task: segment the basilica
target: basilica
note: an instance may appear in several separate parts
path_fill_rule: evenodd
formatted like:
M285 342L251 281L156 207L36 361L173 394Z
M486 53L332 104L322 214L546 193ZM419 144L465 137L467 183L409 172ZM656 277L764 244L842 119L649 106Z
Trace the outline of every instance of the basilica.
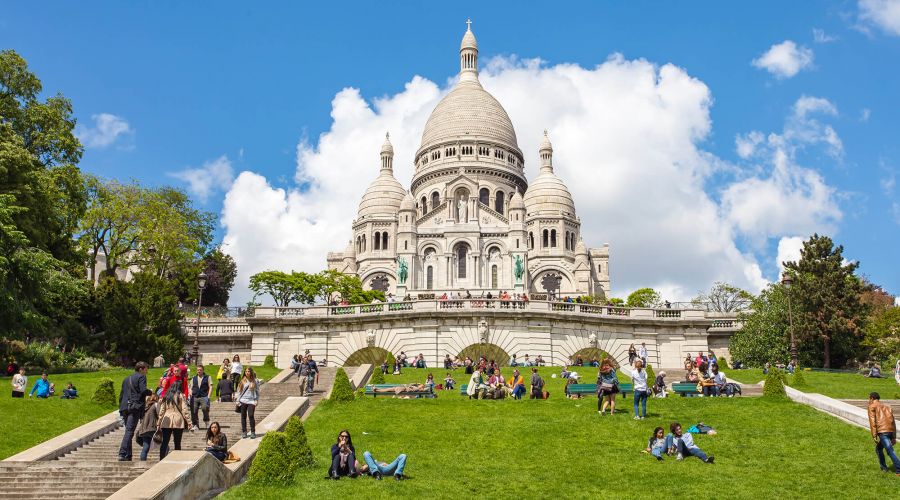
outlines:
M478 46L470 25L461 40L459 82L436 106L426 123L415 158L415 170L408 190L393 176L393 148L388 135L380 151L380 172L364 194L351 230L353 235L345 251L328 253L328 268L359 276L365 288L382 290L397 296L428 297L432 294L453 293L480 296L501 291L556 296L594 295L603 297L609 295L609 245L589 249L581 239L580 223L572 196L564 183L554 172L552 146L546 131L539 148L540 171L530 184L524 173L524 158L511 120L502 105L480 85L478 73Z

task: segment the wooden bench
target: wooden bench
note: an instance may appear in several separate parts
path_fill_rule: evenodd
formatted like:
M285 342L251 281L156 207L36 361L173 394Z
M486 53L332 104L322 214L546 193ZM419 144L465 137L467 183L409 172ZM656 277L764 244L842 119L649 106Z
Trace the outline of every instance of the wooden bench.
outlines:
M597 384L585 383L587 384L572 384L566 386L568 394L588 394L597 395ZM620 383L618 388L625 399L629 393L633 392L633 383Z
M393 391L394 388L399 387L405 387L406 384L378 384L374 385L370 384L365 386L365 395L370 395L376 398L378 395L397 396L404 396L430 398L434 398L435 394L431 391L426 389L419 391L405 391L398 394ZM378 391L375 390L377 387Z
M676 382L672 384L672 391L677 394L681 395L683 397L692 397L697 396L701 394L697 389L697 383L693 382Z

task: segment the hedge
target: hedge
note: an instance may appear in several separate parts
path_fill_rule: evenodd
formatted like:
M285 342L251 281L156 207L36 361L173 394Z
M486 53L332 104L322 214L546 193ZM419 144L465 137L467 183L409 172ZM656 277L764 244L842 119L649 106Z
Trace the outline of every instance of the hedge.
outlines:
M263 367L267 367L274 368L275 366L274 356L272 355L266 355L264 359Z
M115 392L114 383L112 379L108 378L103 378L99 380L98 386L91 398L92 402L105 406L117 406L118 403Z
M786 397L785 384L785 379L783 374L779 370L772 368L766 376L763 391L763 397L780 398Z
M292 454L287 436L284 432L269 432L264 435L249 471L248 476L251 481L280 482L292 480L296 472L296 468L291 465L291 458Z
M330 401L341 402L346 402L353 401L355 398L351 384L347 375L343 368L338 368L335 378L330 397Z

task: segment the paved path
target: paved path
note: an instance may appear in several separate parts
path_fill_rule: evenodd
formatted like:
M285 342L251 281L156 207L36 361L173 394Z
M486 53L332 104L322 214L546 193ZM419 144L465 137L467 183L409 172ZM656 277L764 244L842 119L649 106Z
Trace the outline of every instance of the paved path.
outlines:
M103 500L139 476L159 460L158 448L152 450L146 462L138 461L140 448L134 443L134 462L119 462L116 455L125 429L121 427L110 432L55 460L32 462L0 462L0 499L35 500L53 498L69 500ZM296 377L289 377L284 383L264 383L261 387L259 404L256 410L256 421L260 422L276 407L288 397L299 396L299 385ZM240 437L240 415L234 411L235 404L212 402L210 413L210 421L217 421L233 445ZM302 417L305 418L333 383L336 368L323 368L320 372L320 380L311 397L310 405ZM182 450L202 450L206 448L205 429L194 432L185 432L182 441Z

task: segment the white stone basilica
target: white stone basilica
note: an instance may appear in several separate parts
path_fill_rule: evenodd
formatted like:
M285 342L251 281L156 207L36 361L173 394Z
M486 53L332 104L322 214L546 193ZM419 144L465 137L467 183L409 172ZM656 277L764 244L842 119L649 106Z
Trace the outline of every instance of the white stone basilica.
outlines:
M353 227L353 238L344 252L328 253L328 268L359 276L367 289L379 289L399 296L468 291L475 296L504 290L510 293L550 293L558 295L608 295L610 288L608 263L610 246L587 248L582 239L573 198L561 179L553 172L553 149L545 131L539 150L541 166L538 176L529 184L524 173L524 161L511 120L500 103L482 87L478 77L478 47L470 27L462 37L459 82L436 106L425 125L420 147L415 155L415 170L409 192L393 177L393 149L388 136L381 149L380 173L363 195Z

